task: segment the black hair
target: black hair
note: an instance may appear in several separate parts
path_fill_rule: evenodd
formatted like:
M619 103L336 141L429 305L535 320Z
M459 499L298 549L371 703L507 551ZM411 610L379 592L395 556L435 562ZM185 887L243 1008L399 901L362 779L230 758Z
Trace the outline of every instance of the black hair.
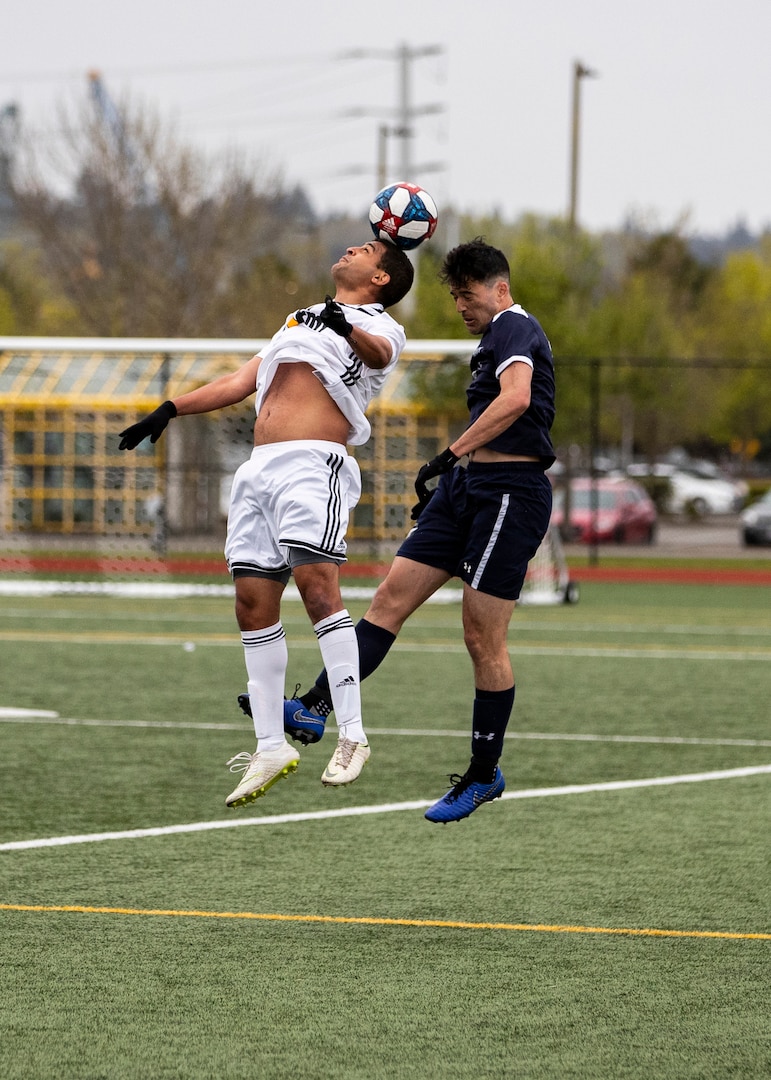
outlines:
M448 286L458 288L472 282L488 283L500 279L510 282L510 269L508 261L502 251L486 243L482 237L478 237L471 241L457 246L448 252L442 264L439 275L442 282Z
M405 252L389 242L381 241L380 246L381 253L378 266L388 274L390 279L381 289L379 295L379 300L385 308L391 307L400 301L409 291L412 286L414 278L414 267Z

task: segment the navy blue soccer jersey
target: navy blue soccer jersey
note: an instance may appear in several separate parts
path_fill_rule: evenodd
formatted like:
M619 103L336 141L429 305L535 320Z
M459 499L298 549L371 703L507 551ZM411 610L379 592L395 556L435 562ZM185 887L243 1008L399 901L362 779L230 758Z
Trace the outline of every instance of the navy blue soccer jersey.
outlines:
M486 445L492 450L507 454L538 457L546 469L554 463L555 456L550 434L555 412L555 391L554 364L549 340L537 320L517 304L494 316L471 359L472 380L466 392L471 424L500 393L500 376L511 361L532 363L531 401L527 410L508 428Z

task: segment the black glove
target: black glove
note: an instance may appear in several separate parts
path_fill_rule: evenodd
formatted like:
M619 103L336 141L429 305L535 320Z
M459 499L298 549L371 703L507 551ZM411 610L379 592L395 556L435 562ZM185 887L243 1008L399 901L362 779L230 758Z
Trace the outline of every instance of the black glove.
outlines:
M297 322L305 325L314 330L318 331L329 328L339 335L346 338L353 332L354 326L347 320L340 304L327 295L325 299L325 306L321 312L317 314L307 309L299 309L294 316Z
M353 331L354 327L347 319L340 304L327 295L325 298L325 306L319 316L324 325L333 331L341 337L348 338Z
M319 331L323 330L326 325L322 317L307 309L301 309L296 312L294 316L298 323L303 324L314 330Z
M412 507L410 516L412 520L418 520L422 512L428 504L435 493L436 489L435 487L434 489L425 491L425 493L419 496L419 501Z
M172 401L167 400L150 414L135 424L120 432L121 440L119 446L119 450L133 449L149 435L151 443L156 443L172 418L177 417L177 409Z
M415 490L419 501L412 510L412 518L416 520L429 501L434 492L429 490L427 486L428 481L442 474L450 471L460 458L448 448L439 455L421 467L415 481Z

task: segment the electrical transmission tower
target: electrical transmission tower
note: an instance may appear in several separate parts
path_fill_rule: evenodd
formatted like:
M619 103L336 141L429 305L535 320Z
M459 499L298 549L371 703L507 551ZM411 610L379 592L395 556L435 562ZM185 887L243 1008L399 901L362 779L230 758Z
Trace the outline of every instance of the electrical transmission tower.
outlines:
M415 122L418 117L444 112L444 106L437 103L417 106L413 104L412 77L412 66L415 60L442 54L444 50L440 44L414 47L403 43L394 50L354 50L343 54L343 59L379 58L395 61L398 66L396 109L386 110L393 122L381 124L379 131L376 173L379 188L383 188L389 179L387 153L388 139L392 138L398 141L397 168L393 178L414 182L416 175L441 170L444 166L437 162L425 162L416 164L413 158L413 141L415 137ZM346 116L370 116L381 115L384 110L362 107L347 112Z
M413 47L403 43L394 50L356 50L343 54L342 59L380 58L396 61L398 65L397 101L396 109L388 110L386 114L392 118L392 124L381 124L378 135L377 163L375 172L378 190L386 186L390 179L418 183L418 177L425 173L439 171L444 167L441 163L425 162L416 164L413 159L413 141L415 134L415 121L417 117L444 112L444 107L438 103L416 106L412 99L412 64L419 59L442 54L445 50L439 45ZM389 136L398 140L398 175L389 176L387 147ZM414 314L416 299L416 289L414 284L412 289L400 303L400 309L406 317ZM348 111L347 116L370 116L381 115L383 110L363 107ZM417 247L407 253L415 269L415 282L417 282L420 252Z

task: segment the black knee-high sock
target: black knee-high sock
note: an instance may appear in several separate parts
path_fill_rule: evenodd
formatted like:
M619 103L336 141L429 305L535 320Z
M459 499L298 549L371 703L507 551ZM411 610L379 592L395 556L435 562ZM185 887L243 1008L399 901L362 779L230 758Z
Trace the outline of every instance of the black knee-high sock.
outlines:
M355 627L359 649L359 676L362 681L375 671L387 654L396 637L393 633L362 618ZM315 686L298 699L308 708L322 704L331 707L331 697L326 670L319 674Z
M509 689L501 691L488 691L476 689L473 711L472 756L470 771L477 780L488 783L494 778L496 765L502 754L504 736L513 707L515 695L515 686Z

